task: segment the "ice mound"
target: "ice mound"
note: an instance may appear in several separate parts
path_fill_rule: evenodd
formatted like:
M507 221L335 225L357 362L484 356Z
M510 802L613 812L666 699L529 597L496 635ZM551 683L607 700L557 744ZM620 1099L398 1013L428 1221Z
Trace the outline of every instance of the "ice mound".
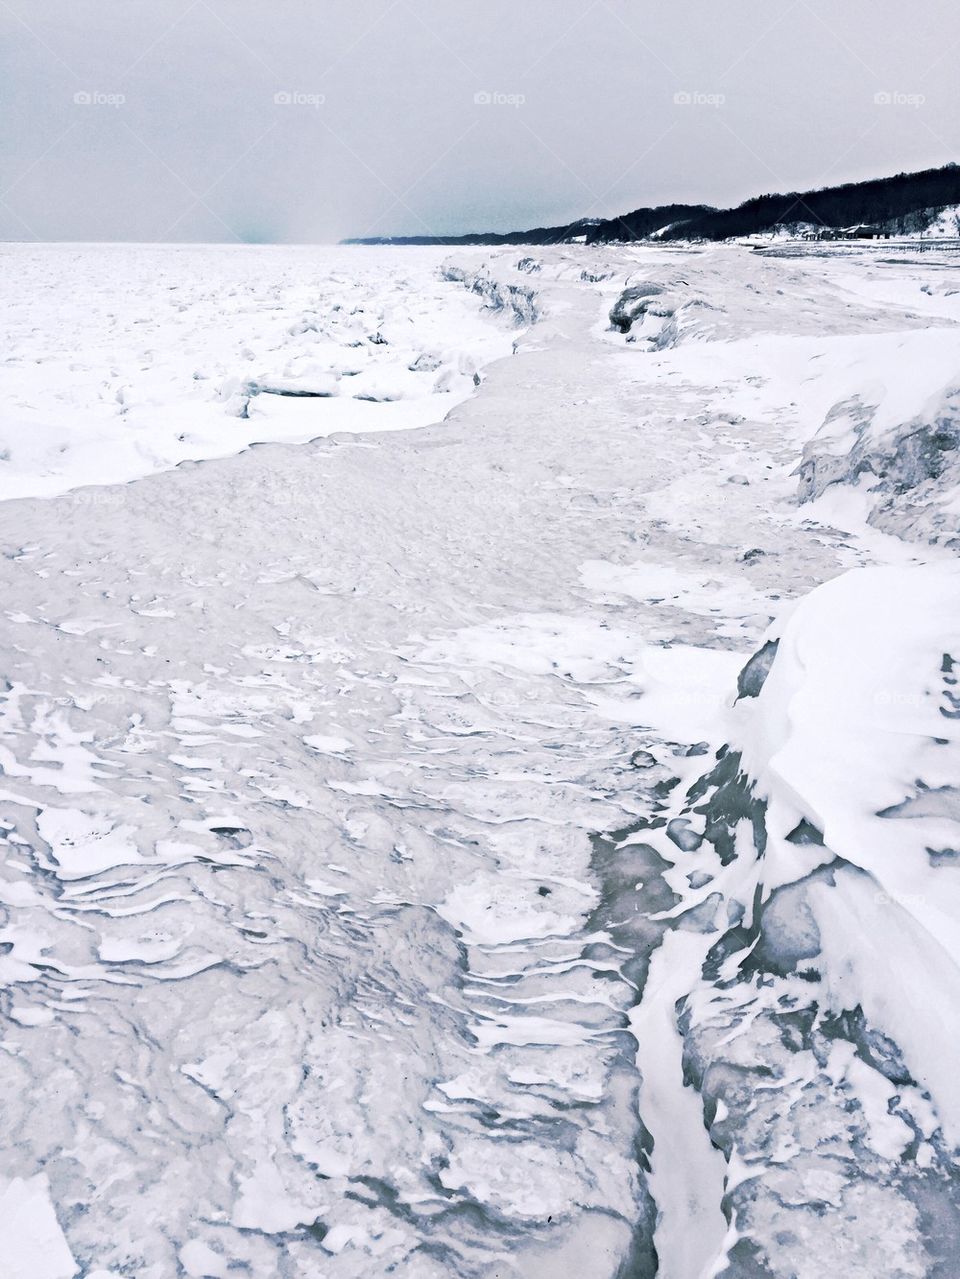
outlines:
M728 1161L721 1200L730 1229L716 1274L798 1275L818 1279L841 1252L848 1274L931 1275L960 1248L960 1207L954 1158L960 1139L960 1091L951 1048L960 1036L960 566L946 563L920 567L856 569L812 591L773 632L740 678L729 743L644 838L673 866L663 876L680 900L666 915L687 931L699 976L675 1008L685 1078L700 1092L709 1145L703 1145L702 1167L716 1146Z
M834 404L816 435L805 446L799 469L799 496L801 503L819 498L832 484L864 485L870 500L869 522L885 531L917 540L943 543L960 548L960 382L953 381L934 395L920 413L900 423L886 424L869 398L857 395Z
M512 272L498 262L495 276L491 271L489 264L473 265L461 265L451 262L443 267L443 278L448 281L461 283L473 293L483 299L486 309L498 313L505 313L518 325L530 325L539 318L537 290L518 277L531 273L529 268L523 264L530 259L524 259L514 267Z
M626 337L627 342L640 344L649 351L662 351L674 347L684 338L694 336L703 329L702 312L713 309L705 299L693 293L686 279L677 278L660 284L644 279L634 283L629 280L616 298L609 312L610 329Z

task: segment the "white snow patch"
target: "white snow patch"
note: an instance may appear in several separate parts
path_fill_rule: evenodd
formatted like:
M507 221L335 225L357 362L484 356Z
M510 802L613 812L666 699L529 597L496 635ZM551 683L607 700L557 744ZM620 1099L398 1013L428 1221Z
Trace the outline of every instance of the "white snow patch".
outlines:
M14 1178L3 1183L0 1192L0 1273L7 1279L71 1279L79 1271L56 1214L46 1173L41 1173L29 1178Z

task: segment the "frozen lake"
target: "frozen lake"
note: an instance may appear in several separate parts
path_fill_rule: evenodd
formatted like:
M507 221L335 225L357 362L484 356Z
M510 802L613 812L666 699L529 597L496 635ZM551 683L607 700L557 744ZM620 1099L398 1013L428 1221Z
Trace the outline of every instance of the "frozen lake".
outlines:
M879 963L924 983L930 1009L952 1008L958 971L950 945L957 810L939 796L958 775L951 658L960 660L955 488L937 471L913 509L878 493L874 472L841 476L800 506L796 470L808 445L811 486L853 445L868 449L935 405L952 422L960 319L956 272L856 257L764 258L744 249L567 248L513 251L6 246L0 491L3 687L0 762L3 1163L0 1259L16 1279L278 1276L291 1279L545 1279L549 1276L825 1275L844 1240L847 1275L932 1275L956 1221L957 1089L934 1059L951 1057L953 1017L890 1011L874 978ZM767 640L781 649L763 697L737 697L738 672ZM655 285L623 333L606 318L626 286ZM873 652L849 672L829 646L834 634ZM844 917L870 942L844 953ZM910 800L909 823L878 817ZM946 1223L930 1245L922 1213Z

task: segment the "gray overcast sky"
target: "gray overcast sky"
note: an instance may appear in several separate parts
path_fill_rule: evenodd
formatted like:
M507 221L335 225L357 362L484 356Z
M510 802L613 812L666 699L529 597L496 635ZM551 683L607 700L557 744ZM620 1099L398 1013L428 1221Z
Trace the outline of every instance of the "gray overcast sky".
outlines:
M253 240L325 241L350 235L443 233L528 227L674 201L730 204L765 191L808 187L946 163L960 152L960 7L952 0L582 0L0 0L0 237L12 239Z

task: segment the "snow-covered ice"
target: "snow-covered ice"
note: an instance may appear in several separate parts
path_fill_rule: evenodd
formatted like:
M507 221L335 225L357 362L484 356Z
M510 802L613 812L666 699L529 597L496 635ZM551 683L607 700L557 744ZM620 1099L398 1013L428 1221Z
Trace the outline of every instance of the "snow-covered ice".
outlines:
M342 431L361 432L406 429L435 422L473 391L482 365L511 351L512 333L488 322L477 300L439 276L440 252L427 249L404 252L228 246L37 246L10 244L0 247L5 289L0 437L0 498L54 495L84 486L121 483L189 461L226 456L255 444L273 441L301 442ZM109 501L111 495L93 492L86 500Z
M551 247L519 270L524 251L8 246L0 505L3 597L0 744L1 1271L15 1279L281 1276L285 1279L509 1279L746 1276L946 1279L960 1267L960 1100L953 1069L958 1013L960 610L953 430L960 310L950 249L888 257L882 247L795 255L781 242L759 253L740 247Z

